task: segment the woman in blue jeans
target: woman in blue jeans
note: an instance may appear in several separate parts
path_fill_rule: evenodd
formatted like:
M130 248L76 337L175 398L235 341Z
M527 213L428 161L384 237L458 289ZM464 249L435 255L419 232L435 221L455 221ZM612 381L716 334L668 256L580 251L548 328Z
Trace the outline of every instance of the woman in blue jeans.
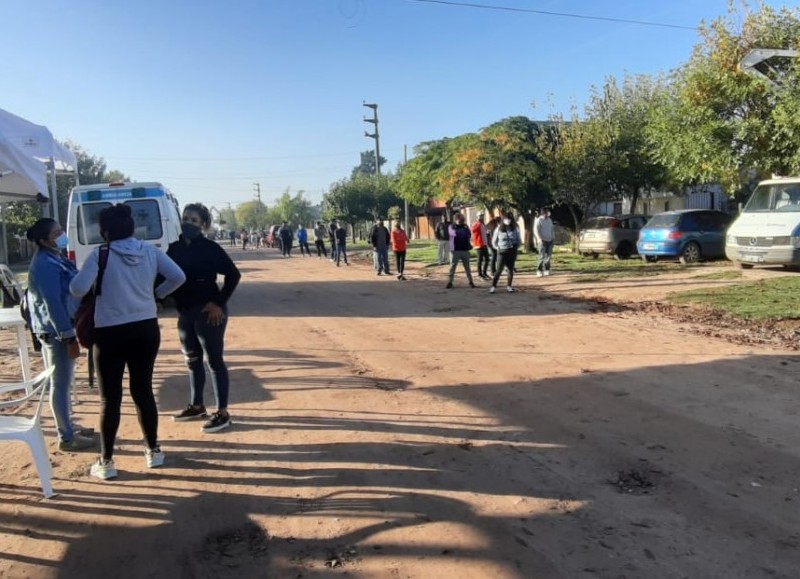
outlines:
M50 384L50 407L54 417L61 450L74 451L89 448L95 445L95 440L89 437L93 430L80 428L71 421L70 396L74 374L75 360L79 355L79 347L72 322L78 303L69 293L69 284L77 273L74 264L64 257L61 251L66 248L67 240L62 228L54 219L41 218L26 233L27 239L36 245L37 250L30 264L28 282L28 306L31 313L31 329L42 343L42 350L46 365L55 367Z
M174 421L185 421L208 417L204 401L204 389L206 377L204 362L205 357L212 371L212 381L216 397L217 411L204 423L203 432L211 433L220 431L232 425L228 409L229 381L228 371L224 359L224 337L227 324L227 303L242 276L226 252L217 243L206 238L202 232L211 226L211 214L203 204L190 204L185 207L181 225L182 233L180 239L169 246L167 255L174 260L186 275L186 282L174 294L179 315L178 329L181 345L190 374L190 403L186 409L173 417ZM217 275L222 275L224 279L222 289L217 285Z

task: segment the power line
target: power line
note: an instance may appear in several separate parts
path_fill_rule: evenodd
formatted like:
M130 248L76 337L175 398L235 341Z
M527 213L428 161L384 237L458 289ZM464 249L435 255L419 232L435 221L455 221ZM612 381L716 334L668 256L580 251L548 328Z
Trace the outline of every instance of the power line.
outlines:
M362 151L357 152L311 154L305 155L275 156L253 157L198 157L194 158L184 157L160 157L156 158L148 157L134 157L104 156L104 160L141 161L187 162L206 161L217 161L228 162L251 161L282 160L338 157L357 157ZM401 149L391 149L389 150L399 152Z
M405 0L407 1L430 4L437 4L455 7L462 7L522 13L528 13L549 16L561 17L590 20L646 26L667 28L697 31L698 27L666 23L609 17L595 16L522 8L503 6L496 6L467 2L462 2L447 0Z

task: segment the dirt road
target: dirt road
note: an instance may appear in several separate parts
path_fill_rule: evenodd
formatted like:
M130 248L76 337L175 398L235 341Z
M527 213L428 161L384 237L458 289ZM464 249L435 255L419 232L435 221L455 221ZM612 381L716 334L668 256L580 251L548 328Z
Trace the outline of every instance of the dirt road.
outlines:
M172 316L162 318L163 344L156 371L165 468L146 470L133 408L127 398L116 458L120 479L105 483L87 477L92 454L65 454L54 448L52 419L45 419L59 496L43 501L29 457L23 448L5 444L0 489L0 577L317 578L343 576L367 578L792 578L800 576L800 359L790 351L740 346L699 334L689 326L586 299L558 277L519 279L516 294L468 289L462 276L446 291L440 271L427 279L376 277L366 263L337 268L324 259L280 259L273 250L233 253L245 277L232 303L227 356L231 368L233 429L214 435L201 434L198 423L173 423L167 417L187 404L187 383ZM97 422L97 398L81 379L78 413L87 424ZM2 336L2 377L14 372L12 343Z

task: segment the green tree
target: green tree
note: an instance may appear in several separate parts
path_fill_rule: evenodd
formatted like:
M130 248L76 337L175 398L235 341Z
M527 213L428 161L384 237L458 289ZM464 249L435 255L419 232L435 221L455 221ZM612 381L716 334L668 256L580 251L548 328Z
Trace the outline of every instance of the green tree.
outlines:
M313 218L313 214L310 201L304 198L304 192L300 191L292 196L288 188L279 199L270 214L275 223L285 221L291 224L296 225L300 224L309 225Z
M453 206L463 201L471 201L468 189L468 176L458 154L466 148L475 139L475 134L466 134L453 138L444 138L440 140L423 142L414 147L415 156L400 168L396 185L396 191L401 198L418 207L425 207L432 198L445 205L448 216L452 211Z
M585 118L598 125L593 129L607 131L604 170L604 179L618 198L630 199L631 212L635 212L636 205L640 196L662 188L668 184L668 171L656 158L654 149L647 139L648 124L651 118L652 103L666 90L661 80L645 76L626 76L621 84L609 76L601 90L593 89L590 102L586 108Z
M360 153L360 163L358 166L354 167L351 173L351 177L354 177L358 175L375 175L376 173L375 152L368 150ZM387 160L382 156L380 156L380 167L383 167Z
M238 222L236 218L236 212L231 208L225 208L217 210L219 217L221 226L225 229L235 231L239 229Z
M542 130L539 124L524 116L516 116L499 121L483 129L476 138L463 139L465 146L455 153L456 159L461 167L462 182L475 200L490 208L497 207L512 208L524 221L526 232L526 248L533 248L532 228L535 209L548 204L551 200L538 142Z
M760 3L756 10L731 8L728 14L701 28L701 40L695 47L690 60L674 74L669 91L659 95L653 108L647 134L658 159L682 185L718 182L732 195L755 177L765 177L771 173L784 174L800 173L800 116L798 112L800 69L797 59L775 64L783 76L782 86L776 91L767 82L744 73L738 66L742 58L754 48L800 49L800 9L783 7L778 9Z
M235 214L237 225L242 228L250 230L259 230L264 229L268 226L267 217L267 207L261 202L257 200L253 200L239 204L236 209Z
M567 123L562 117L557 116L552 119L552 123L541 135L538 142L549 183L549 189L555 203L565 205L572 216L575 235L579 234L584 219L600 203L612 200L618 195L609 185L607 178L608 172L608 152L611 146L611 136L606 126L599 122L591 120L581 121L576 118Z

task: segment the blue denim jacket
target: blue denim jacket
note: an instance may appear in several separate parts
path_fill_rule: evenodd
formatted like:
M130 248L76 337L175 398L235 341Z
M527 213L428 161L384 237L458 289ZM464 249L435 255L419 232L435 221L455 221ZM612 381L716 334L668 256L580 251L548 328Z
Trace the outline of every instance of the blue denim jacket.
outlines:
M55 250L40 247L36 252L30 264L28 282L28 303L31 314L32 331L37 335L48 334L62 340L75 336L73 320L79 301L69 293L69 283L77 273L75 265Z

